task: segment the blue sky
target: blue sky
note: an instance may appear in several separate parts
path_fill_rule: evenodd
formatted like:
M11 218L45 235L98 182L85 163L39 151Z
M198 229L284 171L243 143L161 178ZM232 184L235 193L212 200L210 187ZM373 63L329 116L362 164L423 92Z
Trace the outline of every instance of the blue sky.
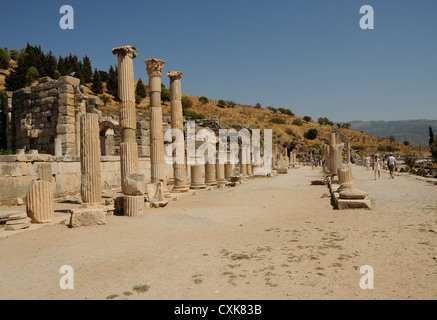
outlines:
M134 61L135 78L148 82L144 60L157 57L166 61L162 82L168 86L167 71L183 71L182 88L184 93L216 99L232 100L244 104L289 108L299 116L326 117L333 121L376 120L437 119L437 1L433 0L360 0L295 0L279 1L239 0L119 1L40 0L36 1L10 1L2 3L2 17L0 21L0 47L21 49L28 43L41 45L45 52L51 50L57 56L72 53L81 58L86 54L90 57L94 68L105 70L118 61L111 51L113 47L129 44L137 47L139 55ZM362 30L359 26L361 15L359 11L362 5L373 5L375 17L375 30ZM60 7L67 4L74 8L75 30L63 30L59 27Z

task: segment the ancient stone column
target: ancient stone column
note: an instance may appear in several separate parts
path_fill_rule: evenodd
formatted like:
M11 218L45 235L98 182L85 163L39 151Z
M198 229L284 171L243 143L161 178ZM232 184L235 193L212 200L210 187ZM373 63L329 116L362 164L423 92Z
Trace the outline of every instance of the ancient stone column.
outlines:
M113 54L117 54L118 58L118 93L120 101L119 106L119 124L121 139L121 143L136 144L136 115L135 102L134 79L133 60L137 55L137 51L135 47L131 46L116 47L112 50ZM121 161L121 172L122 190L124 194L123 186L125 178L126 168L133 170L132 168L138 168L138 150L133 146L129 148L120 148ZM129 172L135 173L138 171L130 171ZM136 149L136 154L129 152L134 152ZM123 153L127 151L127 155Z
M98 114L86 113L80 117L80 148L81 170L82 177L81 180L81 197L83 202L88 203L101 203L101 183L100 154L100 140L99 131Z
M243 177L247 177L247 172L246 157L246 153L245 148L240 148L239 151L239 157L240 173L242 176Z
M136 142L120 142L120 151L121 173L121 178L122 190L124 194L127 194L126 185L126 177L127 173L136 173L139 171L138 162L138 146Z
M183 112L181 98L182 100L181 86L181 82L180 80L183 74L182 72L176 71L168 72L167 75L170 79L170 88L171 110L171 125L172 129L176 129L181 131L183 136L184 129L183 122ZM176 141L176 148L175 153L184 156L177 160L183 160L183 163L178 163L179 161L175 162L173 166L174 172L174 186L172 190L174 192L187 192L189 189L187 182L186 160L185 153L184 140L180 141Z
M163 192L166 197L170 196L166 185L164 148L163 127L161 100L161 76L165 61L157 59L147 59L145 62L149 79L150 112L150 139L151 179L152 183L162 182Z
M44 180L34 180L30 183L26 198L26 205L27 215L31 218L31 222L36 223L45 223L50 222L54 220L54 194L53 185L51 182Z
M216 162L216 177L217 183L226 183L225 174L225 164L223 163L219 163L219 159L217 159Z
M215 186L217 185L216 172L216 164L212 164L208 162L205 165L205 184L208 186Z
M197 164L199 165L192 165L191 168L191 180L190 189L202 189L206 188L206 184L205 183L202 174L202 169L203 165Z
M340 187L337 191L338 192L354 187L353 179L352 174L352 167L347 164L343 164L338 170L338 182L341 186Z
M351 146L350 141L348 141L345 143L346 153L346 164L351 163Z
M227 181L231 181L231 177L233 176L234 164L228 163L226 164L225 165L225 178Z

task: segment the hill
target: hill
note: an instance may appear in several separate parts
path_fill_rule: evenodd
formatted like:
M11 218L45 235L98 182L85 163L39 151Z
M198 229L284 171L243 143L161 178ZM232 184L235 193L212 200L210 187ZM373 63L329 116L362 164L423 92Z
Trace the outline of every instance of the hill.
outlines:
M429 120L422 119L418 120L392 121L351 121L351 129L358 131L362 131L370 135L378 137L387 138L390 136L394 136L398 142L402 143L405 141L409 141L414 146L428 147L429 134L428 125L431 125L434 131L437 131L437 120Z
M200 101L199 97L183 95L192 102L192 107L188 110L210 119L215 114L224 128L238 128L245 127L253 129L273 129L273 142L279 146L286 147L290 150L298 147L301 152L308 152L315 149L319 150L322 142L326 142L330 132L336 130L344 140L349 140L354 148L364 153L383 152L388 148L403 152L419 152L414 148L405 146L401 143L391 143L385 138L393 133L375 134L384 137L382 138L375 137L361 129L336 128L330 125L322 125L317 122L293 115L288 109L274 108L270 110L248 105L234 103L224 107L219 101L209 100ZM103 116L118 115L118 103L113 95L108 92L103 81L104 95L110 98L101 108ZM138 116L145 118L149 116L150 102L148 96L136 105ZM5 78L17 64L12 58L8 70L0 70L0 91L5 90ZM71 60L73 65L77 65L78 73L84 65L77 58L70 55L70 57L59 61L66 61ZM170 102L163 102L163 115L170 116ZM306 135L310 130L317 131L316 137L312 139ZM91 90L91 83L86 83L89 97L95 97ZM28 47L36 52L36 56L43 55L40 48ZM403 143L402 137L396 140ZM48 62L51 56L46 56ZM361 122L354 122L355 126Z

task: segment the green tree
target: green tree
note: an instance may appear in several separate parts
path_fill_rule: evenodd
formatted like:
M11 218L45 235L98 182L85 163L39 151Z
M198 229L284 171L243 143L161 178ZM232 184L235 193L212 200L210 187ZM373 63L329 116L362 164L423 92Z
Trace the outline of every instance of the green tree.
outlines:
M20 52L18 50L14 49L13 48L10 52L10 55L11 59L16 60L14 61L18 61L18 60L20 56Z
M303 119L306 123L312 122L312 118L309 116L304 116Z
M341 125L341 128L350 129L351 125L350 123L345 123Z
M165 88L164 86L161 90L161 99L162 103L167 102L169 102L171 97L170 96L170 90Z
M9 67L9 63L11 58L10 57L8 53L4 50L0 48L0 68L3 69L8 69Z
M309 129L305 134L305 138L310 139L308 140L313 140L317 138L318 133L317 129Z
M280 118L273 118L269 121L276 124L285 124L286 122L284 119Z
M112 65L111 65L108 72L108 76L107 85L106 87L108 92L115 97L118 98L118 68L116 68L114 69Z
M434 144L435 140L435 138L432 127L429 124L428 128L429 126L429 145L432 146L430 145Z
M93 75L92 68L90 60L88 56L84 56L82 62L82 73L84 80L85 83L90 83L92 80Z
M202 102L200 103L205 104L209 102L209 99L206 97L205 96L201 96L200 98L199 96L199 102Z
M410 146L410 142L405 140L404 143L405 146Z
M205 115L196 112L192 110L185 110L183 115L190 119L204 119L206 118Z
M103 85L100 76L100 74L96 68L92 77L92 84L91 88L94 93L94 94L98 95L103 93Z
M182 106L182 107L184 111L192 107L193 103L190 98L186 97L188 96L183 96L181 100Z
M269 106L265 109L275 112L273 113L277 113L279 111L277 109L271 106Z
M39 73L37 69L35 68L37 67L32 66L28 69L27 76L28 78L33 81L33 80L37 80L39 77Z
M136 85L135 94L141 98L141 99L146 98L147 94L145 85L143 83L141 78L140 77Z
M296 119L294 119L292 123L293 125L302 126L303 124L302 120L298 118Z
M329 118L324 117L320 117L319 119L318 117L318 123L321 125L326 125L333 126L333 122L328 119Z
M226 107L227 104L225 100L220 99L217 104L218 106L223 108Z
M256 103L255 107L258 108L262 108L261 104L260 103Z
M226 101L227 105L228 108L232 108L236 106L236 103L234 101L230 100L231 101Z

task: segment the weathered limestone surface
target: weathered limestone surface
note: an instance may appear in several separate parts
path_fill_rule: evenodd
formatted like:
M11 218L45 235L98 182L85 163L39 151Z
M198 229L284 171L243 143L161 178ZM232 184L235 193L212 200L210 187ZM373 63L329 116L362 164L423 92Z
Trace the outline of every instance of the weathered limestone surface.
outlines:
M29 188L26 199L26 206L27 214L31 219L32 222L37 223L45 223L50 222L54 220L54 207L53 188L53 184L45 180L33 180L29 186Z
M163 191L165 196L169 196L166 185L165 167L164 146L162 112L161 101L161 74L165 63L163 60L155 59L149 59L145 61L149 80L150 112L150 141L151 163L151 175L152 183L162 182L164 190Z
M86 113L81 116L80 121L80 145L81 171L82 175L81 184L81 197L83 202L88 203L101 203L101 179L100 156L100 141L99 134L98 115L96 114Z
M218 183L222 184L227 182L226 178L225 177L225 164L221 163L220 164L217 158L216 165L216 177L217 183Z
M227 181L231 181L231 177L233 176L234 164L230 163L226 163L225 166L225 178Z
M125 195L123 205L124 215L130 217L140 216L143 215L144 211L144 196L137 196Z
M106 224L106 214L102 208L87 208L85 209L76 209L71 211L70 226L74 228L76 227L87 226L102 225Z
M167 75L170 79L170 88L171 110L171 125L172 129L177 129L182 133L184 132L182 104L181 99L182 99L181 84L180 80L183 74L182 72L177 71L167 72ZM175 154L183 155L182 158L173 165L174 171L174 186L172 190L174 192L187 192L189 189L187 182L186 162L184 140L180 139L173 142L176 144Z
M205 165L205 184L208 186L215 186L217 185L216 172L216 164L210 164L208 161Z
M191 180L190 189L202 189L206 188L206 185L204 179L202 175L202 165L192 165L191 168Z

